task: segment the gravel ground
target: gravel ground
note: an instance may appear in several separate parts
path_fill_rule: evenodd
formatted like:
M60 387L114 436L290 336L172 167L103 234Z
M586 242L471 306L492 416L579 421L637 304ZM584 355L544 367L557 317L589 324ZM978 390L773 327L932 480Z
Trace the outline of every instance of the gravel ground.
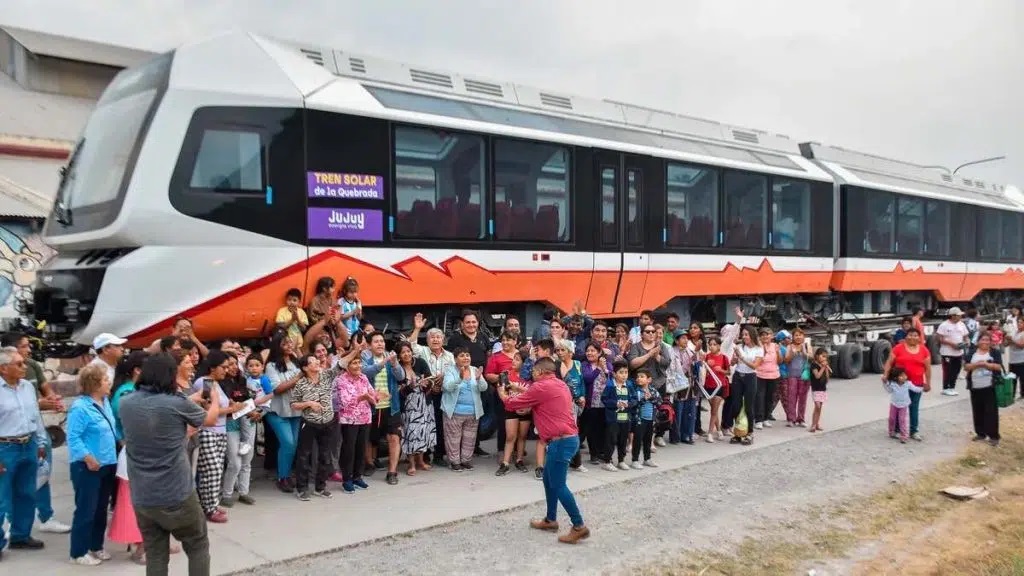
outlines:
M253 570L246 573L270 576L320 575L358 570L363 573L434 575L477 574L571 574L620 573L657 561L669 559L688 549L723 546L744 536L747 527L762 527L798 517L808 506L870 492L956 454L968 437L970 417L969 402L961 401L922 411L922 432L927 435L923 443L900 444L887 438L882 421L763 448L737 448L738 455L586 491L576 496L593 535L579 546L557 544L553 535L527 529L529 519L543 514L541 506L514 509ZM568 521L559 510L564 533Z

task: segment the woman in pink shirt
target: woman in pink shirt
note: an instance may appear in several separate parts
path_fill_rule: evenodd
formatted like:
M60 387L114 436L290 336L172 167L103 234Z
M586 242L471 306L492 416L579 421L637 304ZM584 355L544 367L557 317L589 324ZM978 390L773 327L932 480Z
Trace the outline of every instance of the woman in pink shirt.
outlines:
M361 457L364 453L374 407L381 397L362 372L362 362L360 356L356 356L349 361L345 371L341 373L335 381L335 399L342 440L342 445L339 463L343 477L343 489L345 493L352 493L357 488L364 489L369 488L362 477Z
M772 331L762 328L759 332L759 339L764 351L764 357L762 362L755 370L757 380L754 410L755 416L755 429L761 429L766 426L771 428L772 414L775 404L775 396L781 374L778 363L781 361L779 345L772 340Z

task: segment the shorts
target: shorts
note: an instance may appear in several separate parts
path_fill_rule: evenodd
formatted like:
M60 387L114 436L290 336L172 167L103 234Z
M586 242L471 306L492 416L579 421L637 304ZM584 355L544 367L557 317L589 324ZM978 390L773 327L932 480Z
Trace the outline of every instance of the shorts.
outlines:
M705 392L709 395L709 398L713 398L717 397L720 398L724 398L728 397L728 387L724 386L715 391L713 388L705 388Z
M827 391L812 391L812 398L813 402L818 403L825 403L827 399Z
M390 408L378 409L374 411L369 430L369 439L371 443L377 443L385 435L401 435L402 420L400 413L396 414L390 414Z
M505 411L505 421L513 420L517 420L523 422L533 422L532 410L525 414L519 414L515 412L511 412Z

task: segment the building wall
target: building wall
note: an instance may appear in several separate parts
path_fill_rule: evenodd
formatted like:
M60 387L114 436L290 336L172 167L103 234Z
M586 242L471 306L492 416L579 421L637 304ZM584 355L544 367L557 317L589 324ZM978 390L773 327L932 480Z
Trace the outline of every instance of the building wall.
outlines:
M32 288L35 282L37 271L56 255L56 251L43 243L39 234L40 222L29 219L11 218L1 218L0 223L0 318L10 318L18 316L14 306L15 298L31 299Z
M119 71L119 69L105 66L42 56L31 55L28 60L27 88L36 91L94 99L98 99L106 87Z

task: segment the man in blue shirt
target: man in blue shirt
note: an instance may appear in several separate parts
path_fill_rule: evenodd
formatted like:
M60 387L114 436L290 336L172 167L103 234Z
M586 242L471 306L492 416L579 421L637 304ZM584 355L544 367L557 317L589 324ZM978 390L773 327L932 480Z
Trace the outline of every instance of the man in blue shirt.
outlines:
M14 347L0 348L0 500L6 502L11 516L10 549L42 550L44 543L30 536L35 514L35 500L37 476L39 461L46 458L46 433L38 406L38 401L34 387L26 379L26 361ZM8 542L4 534L0 532L0 559Z

